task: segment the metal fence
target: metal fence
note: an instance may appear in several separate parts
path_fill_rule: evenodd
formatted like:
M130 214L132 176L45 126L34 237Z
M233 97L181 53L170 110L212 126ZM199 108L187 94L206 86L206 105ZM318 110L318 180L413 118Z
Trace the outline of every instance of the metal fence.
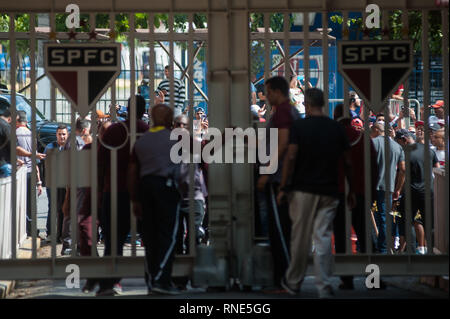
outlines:
M173 52L175 41L187 41L189 61L194 59L194 41L207 41L209 120L210 126L222 130L227 127L250 127L252 119L248 105L250 76L249 45L254 40L264 41L265 61L270 61L270 45L274 40L283 41L284 51L288 52L292 40L302 41L304 48L304 60L303 71L306 83L310 79L309 47L310 41L321 41L323 52L323 74L328 74L328 45L329 39L326 13L338 10L343 14L345 26L350 11L364 11L363 2L335 0L319 2L315 0L282 2L276 1L233 1L223 2L197 0L188 2L174 1L165 3L143 2L136 6L135 2L116 0L113 13L107 1L96 5L95 9L110 12L110 24L113 28L115 13L128 12L130 29L125 33L130 43L130 59L131 73L135 71L134 40L148 41L151 66L155 59L154 48L157 40L169 41L170 66L176 63ZM209 167L209 222L212 246L195 249L194 240L190 241L190 255L177 257L174 269L174 275L194 275L195 283L216 286L228 286L230 278L247 282L242 269L249 265L249 257L256 251L254 239L254 203L253 166L249 164L231 165L212 163ZM65 266L70 263L78 264L86 277L126 277L143 276L143 259L135 254L136 220L131 216L132 257L115 256L97 258L94 246L91 257L76 257L76 221L75 198L72 197L70 213L72 222L72 257L62 259L56 257L56 241L52 238L52 256L48 259L36 259L35 243L33 249L33 259L25 263L16 259L16 247L12 248L12 260L0 260L0 278L66 278ZM448 274L448 250L442 254L433 254L432 222L426 224L428 255L416 256L409 245L405 255L376 255L369 244L366 254L351 254L351 214L346 215L347 253L335 255L335 275L365 275L366 264L379 264L383 275L437 275ZM442 52L448 52L448 10L434 7L428 0L409 1L408 8L403 0L379 1L384 17L388 17L388 10L402 9L404 26L408 24L407 10L421 10L423 14L422 44L424 105L430 105L430 96L426 17L429 10L440 10L443 24ZM31 100L35 109L36 105L34 53L36 35L34 31L34 12L50 12L51 29L55 30L54 12L64 12L65 7L53 1L50 8L44 3L30 1L28 9L15 2L3 9L12 15L21 11L32 11L30 33L15 32L12 17L9 32L0 35L10 40L12 71L16 68L14 40L23 38L31 41ZM156 12L169 12L169 32L155 32L152 28L138 32L135 28L134 12L146 12L151 26ZM366 230L372 229L369 216L373 198L370 191L369 114L365 111L365 156L366 188L365 198ZM301 32L291 32L289 28L290 13L304 14L304 24L308 25L308 12L322 12L322 31L305 29ZM88 157L90 162L93 224L97 217L96 152L89 152ZM264 16L264 33L251 34L249 28L249 12L261 12ZM431 198L431 172L425 172L426 208L424 213L426 220L432 221ZM200 32L192 27L193 12L205 13L208 20L208 32ZM187 12L188 30L182 33L174 31L174 14ZM284 28L282 32L270 32L270 15L276 12L283 13ZM443 95L447 106L449 102L448 81L448 54L443 53ZM194 92L192 63L185 72L189 76L188 97L189 105L193 104ZM13 225L12 242L16 242L15 220L18 208L13 199L12 214ZM65 32L58 32L49 42L73 40ZM283 58L285 77L289 79L292 72L289 58ZM386 210L387 234L391 234L391 208L388 203ZM14 107L15 77L11 77L13 122L16 115ZM132 120L130 130L130 140L132 146L136 139L136 125ZM51 119L55 119L56 94L52 89ZM322 77L325 100L328 101L329 80ZM406 224L410 224L410 196L407 192ZM265 78L271 77L271 63L264 63ZM445 110L445 136L448 141L448 106ZM149 91L155 92L154 75L150 72ZM344 87L344 106L348 109L348 83ZM88 0L78 0L80 8L92 8ZM85 9L90 15L91 29L95 24L95 11ZM448 165L445 166L445 178L445 193L448 194ZM111 87L112 104L116 102L116 84ZM426 107L424 120L427 132L430 110ZM448 196L438 202L448 212ZM17 183L12 183L11 198L16 199ZM36 230L36 206L33 210L33 238ZM68 185L74 190L77 186L77 178L71 178ZM117 207L112 200L112 219L117 218ZM430 150L425 147L425 162L430 163ZM76 165L68 168L72 177L77 175ZM80 34L78 39L93 41L88 34ZM136 111L133 97L130 111L132 119ZM250 284L260 283L263 278L252 277ZM129 92L136 92L136 84L131 80ZM117 235L113 221L112 230L113 243ZM72 147L70 157L75 160L77 151ZM387 236L387 248L393 247L392 239ZM71 125L75 126L75 113L71 111ZM113 182L112 188L113 200L118 186ZM445 230L448 236L448 215L445 216ZM366 231L366 243L371 242L370 232ZM118 164L112 151L112 167ZM12 180L16 178L16 166L14 162ZM194 234L191 210L190 231ZM98 142L95 136L92 149L96 149ZM93 243L98 238L93 226ZM10 155L15 159L16 152L13 146ZM425 145L429 145L429 135L425 136ZM411 233L407 226L407 238L411 240ZM446 145L446 163L448 163L448 145ZM150 95L150 104L154 104L154 96ZM174 100L172 95L169 103L173 108ZM71 142L75 145L75 136L71 135ZM90 117L96 122L96 112ZM57 204L52 196L52 208ZM190 176L193 181L193 171L191 167ZM172 79L169 88L175 87ZM114 36L106 40L114 42ZM33 127L33 139L37 135ZM406 96L404 102L409 107ZM33 155L33 165L37 161ZM52 183L52 193L56 186Z
M22 245L27 237L26 228L26 206L27 184L27 173L25 167L21 167L17 172L16 177L16 183L17 195L14 199L16 202L16 227L15 231L17 235L16 240L12 242L12 227L13 223L11 219L14 215L12 210L11 197L11 192L12 186L11 177L0 178L0 259L7 259L12 258L12 250L13 245L17 249Z

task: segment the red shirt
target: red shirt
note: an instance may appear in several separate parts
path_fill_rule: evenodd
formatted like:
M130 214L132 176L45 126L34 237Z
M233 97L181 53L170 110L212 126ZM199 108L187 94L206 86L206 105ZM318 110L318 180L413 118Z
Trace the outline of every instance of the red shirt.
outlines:
M130 159L130 146L129 135L128 139L124 146L117 150L117 188L118 192L128 192L127 184L128 170L128 166ZM104 175L104 181L103 192L111 192L111 163L110 150L104 147L99 140L98 159L98 164L100 168L103 168L103 174L99 173L100 176ZM122 145L127 138L127 132L121 123L114 123L105 132L102 139L103 143L110 146L115 147ZM139 119L136 123L136 133L145 133L150 127L143 121ZM130 123L128 120L122 123L128 128L128 133L130 130Z
M353 177L352 181L355 194L365 196L365 183L364 146L364 133L358 131L351 126L350 119L341 120L341 123L344 127L348 137L349 142L351 146L350 151L351 156ZM378 177L378 173L376 157L376 152L372 141L370 141L371 165L371 176L372 188L374 191ZM339 182L339 193L345 193L345 181L344 160L342 157L339 162L338 178Z
M291 105L289 100L286 100L285 102L277 106L272 118L272 127L280 129L290 129L291 126L294 120L293 116L292 115L292 110L293 106Z

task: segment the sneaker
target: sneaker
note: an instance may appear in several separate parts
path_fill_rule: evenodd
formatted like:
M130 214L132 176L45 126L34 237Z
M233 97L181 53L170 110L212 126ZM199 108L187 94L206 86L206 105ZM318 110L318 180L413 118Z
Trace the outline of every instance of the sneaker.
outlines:
M71 255L72 251L72 249L70 248L65 248L63 247L61 251L61 255L66 256L67 256Z
M47 245L51 244L51 235L46 236L43 240L42 238L41 245Z
M92 279L88 279L82 289L82 292L84 293L88 293L93 292L98 282Z
M281 281L281 285L289 294L294 295L299 294L300 290L298 289L294 289L289 286L286 281L285 277L283 277Z
M115 294L116 294L114 289L99 289L96 293L96 297L109 296L115 296Z
M179 295L180 293L180 291L175 287L168 285L154 284L154 285L152 288L152 292L167 295Z
M326 286L323 290L319 291L319 298L322 299L330 299L335 297L335 295L334 291L331 286Z
M122 287L120 283L118 283L114 285L113 288L113 289L116 293L117 294L122 294L123 290L122 291Z

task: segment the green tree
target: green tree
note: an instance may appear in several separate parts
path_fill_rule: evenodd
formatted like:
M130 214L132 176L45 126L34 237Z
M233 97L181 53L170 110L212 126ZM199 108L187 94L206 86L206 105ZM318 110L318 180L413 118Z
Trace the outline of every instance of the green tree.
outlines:
M442 32L441 11L430 11L428 17L428 25L429 31L427 36L430 53L432 55L442 55ZM422 22L422 11L408 11L408 39L412 39L415 53L421 52ZM401 39L403 34L402 11L400 10L394 10L389 17L389 23L388 34L390 39ZM364 26L362 18L354 18L352 19L348 19L347 24L348 29L355 31L357 37L364 32ZM369 30L369 37L373 39L382 39L382 30L379 29ZM335 15L331 17L331 21L335 23L343 24L343 17L339 15Z

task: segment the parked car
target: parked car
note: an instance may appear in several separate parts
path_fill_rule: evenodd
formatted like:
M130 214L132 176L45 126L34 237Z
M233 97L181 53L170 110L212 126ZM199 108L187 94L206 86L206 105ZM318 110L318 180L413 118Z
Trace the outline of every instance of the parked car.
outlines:
M52 142L56 141L56 129L60 123L48 121L43 114L36 109L36 128L37 138L38 142L37 147L38 152L43 152L46 145ZM22 110L26 112L28 122L28 126L31 130L32 108L30 101L24 96L22 94L16 93L16 111ZM0 90L0 108L8 108L12 105L10 103L11 97L10 92L5 90ZM68 129L70 133L70 125L66 124Z

